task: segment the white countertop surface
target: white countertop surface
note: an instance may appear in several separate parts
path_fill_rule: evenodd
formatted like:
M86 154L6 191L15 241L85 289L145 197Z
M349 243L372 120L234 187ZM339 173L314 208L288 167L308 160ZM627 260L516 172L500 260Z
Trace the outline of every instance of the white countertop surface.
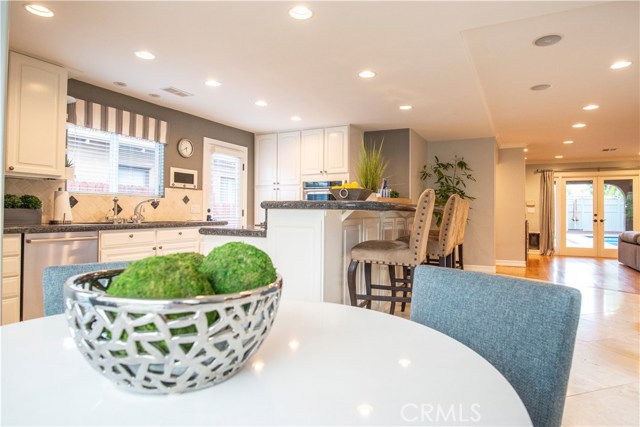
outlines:
M311 303L283 300L272 330L261 348L236 375L227 381L209 388L177 395L142 395L124 391L92 368L83 358L70 337L64 314L0 327L1 350L1 425L415 425L531 425L526 409L509 383L484 359L455 340L419 324L386 314L348 306L323 303Z

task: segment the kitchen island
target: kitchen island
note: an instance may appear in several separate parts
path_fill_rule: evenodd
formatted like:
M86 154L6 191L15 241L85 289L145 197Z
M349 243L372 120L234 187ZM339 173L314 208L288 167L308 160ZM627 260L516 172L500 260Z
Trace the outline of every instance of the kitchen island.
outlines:
M218 246L231 241L242 241L262 249L270 255L278 272L283 276L283 298L308 301L343 303L348 303L349 299L346 284L346 272L351 248L362 241L377 239L394 239L410 232L416 205L409 204L371 201L265 201L260 205L267 210L266 215L265 229L239 229L217 228L201 229L200 233L204 235L203 248L205 253ZM378 276L378 271L374 271L374 276Z

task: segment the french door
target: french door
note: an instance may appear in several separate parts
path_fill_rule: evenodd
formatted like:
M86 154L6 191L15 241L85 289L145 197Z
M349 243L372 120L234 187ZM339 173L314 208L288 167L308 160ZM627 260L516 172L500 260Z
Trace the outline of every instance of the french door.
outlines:
M203 176L203 203L205 207L205 215L209 215L216 220L227 221L230 226L241 228L247 227L246 213L247 209L247 148L240 146L204 137Z
M577 174L561 177L556 211L559 249L558 254L597 257L617 257L618 235L624 231L638 229L640 222L638 188L638 174L621 175L608 172L589 176Z

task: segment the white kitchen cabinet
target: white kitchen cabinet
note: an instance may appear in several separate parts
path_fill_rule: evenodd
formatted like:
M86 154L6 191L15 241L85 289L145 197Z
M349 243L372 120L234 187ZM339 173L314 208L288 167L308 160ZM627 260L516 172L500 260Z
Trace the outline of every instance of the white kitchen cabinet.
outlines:
M20 322L21 279L21 234L15 235L7 235L3 236L2 264L2 312L1 325Z
M134 261L150 256L186 252L200 252L200 241L199 228L174 228L168 229L125 230L100 231L100 262L123 261Z
M255 145L256 158L255 165L254 212L255 223L262 223L265 219L265 211L260 207L260 203L265 200L280 201L301 199L300 170L300 131L275 134L261 135L256 136Z
M61 178L65 175L65 136L67 85L67 72L64 68L13 52L9 52L9 61L6 134L5 176Z
M362 132L353 126L339 126L330 128L306 130L302 131L301 154L301 173L304 181L321 180L354 180L356 175L355 160L359 157Z

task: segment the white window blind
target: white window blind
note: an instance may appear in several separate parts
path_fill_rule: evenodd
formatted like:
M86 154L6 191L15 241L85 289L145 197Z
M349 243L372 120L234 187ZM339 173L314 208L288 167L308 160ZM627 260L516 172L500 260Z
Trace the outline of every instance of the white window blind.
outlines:
M67 182L67 189L72 192L102 194L121 194L155 196L163 196L164 145L158 142L67 124L67 157L72 160L75 168L75 179Z
M211 180L210 184L212 201L213 219L227 221L230 226L240 227L242 224L242 218L241 183L243 162L241 158L234 156L218 152L214 152L210 158L211 166Z

